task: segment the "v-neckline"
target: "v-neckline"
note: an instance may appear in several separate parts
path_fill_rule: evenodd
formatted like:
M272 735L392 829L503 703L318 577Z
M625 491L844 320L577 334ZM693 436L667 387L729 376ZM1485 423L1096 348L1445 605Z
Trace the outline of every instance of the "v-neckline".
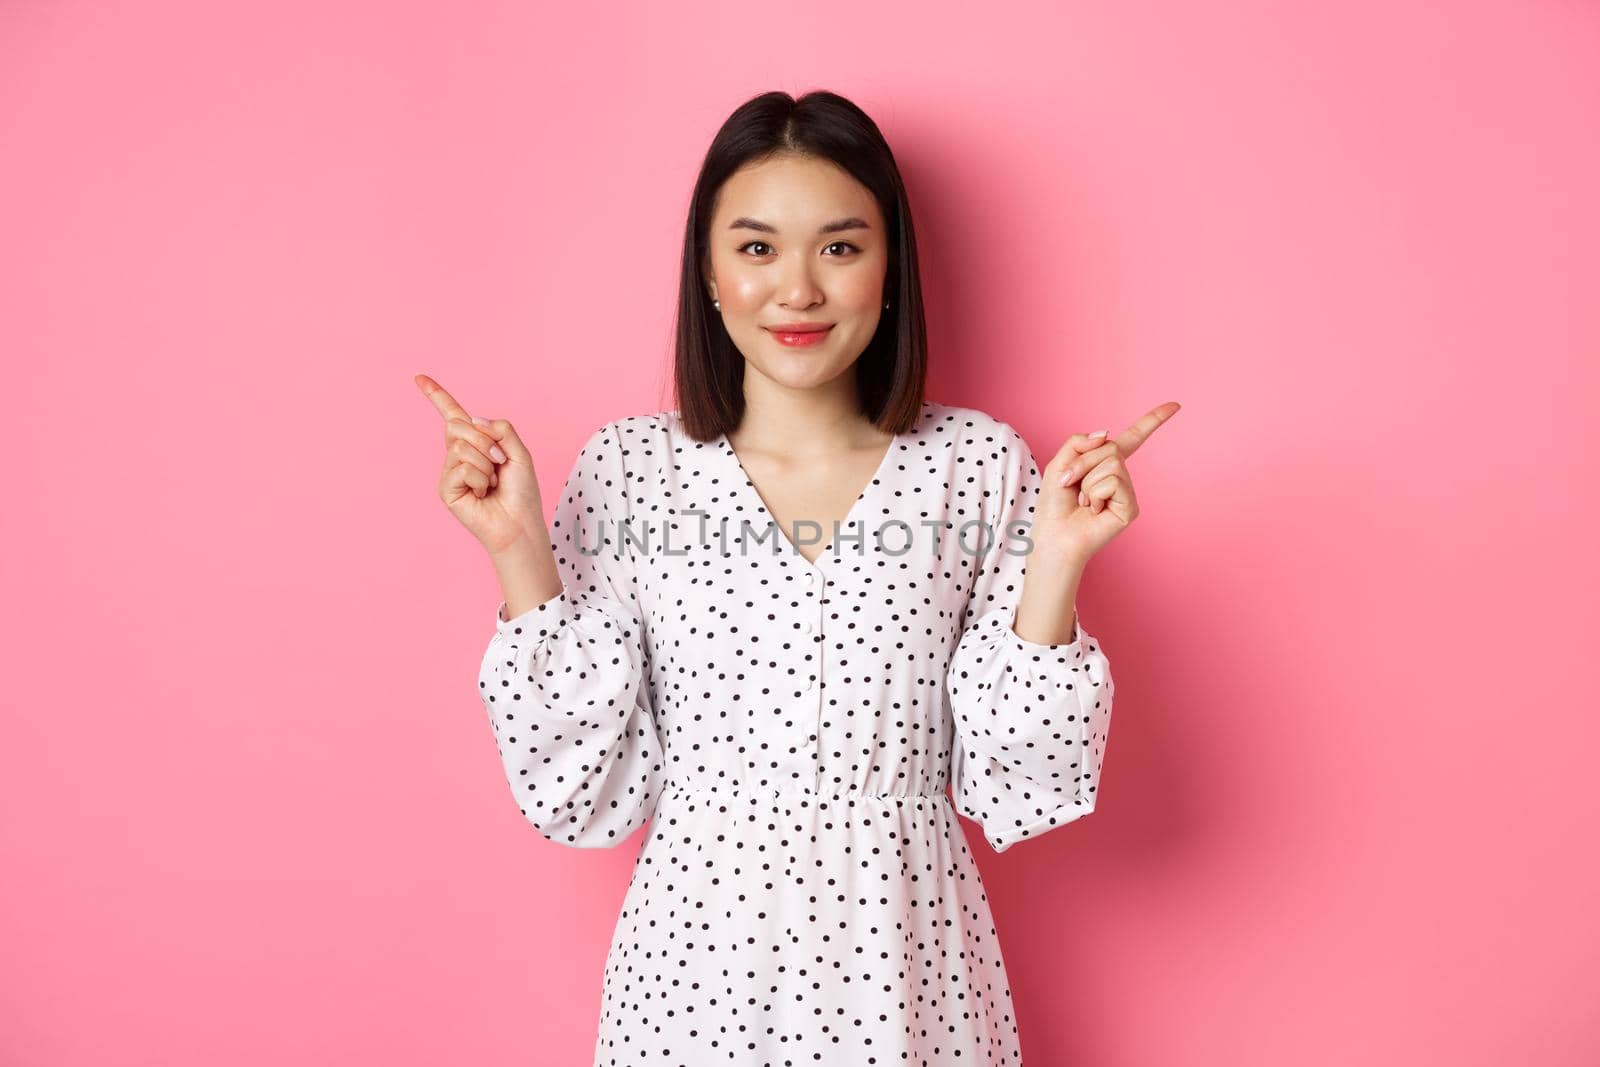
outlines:
M783 525L776 519L732 445L726 433L722 432L716 438L721 450L730 460L742 483L735 486L735 491L748 493L753 507L764 516L776 532L789 556L807 569L819 569L824 559L837 555L834 551L836 538L831 536L822 546L815 560L807 559L795 545ZM897 433L892 436L883 455L867 481L855 496L843 518L838 523L841 532L849 529L862 505L874 488L878 486L906 438L907 434Z

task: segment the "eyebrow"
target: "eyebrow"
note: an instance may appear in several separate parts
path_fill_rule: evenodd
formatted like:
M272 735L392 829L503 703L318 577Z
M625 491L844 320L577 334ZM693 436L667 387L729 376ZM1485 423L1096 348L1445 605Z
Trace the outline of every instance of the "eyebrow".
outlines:
M858 217L847 217L824 224L818 231L819 235L857 229L871 229L865 220ZM738 217L730 224L729 229L747 229L765 233L775 234L779 231L771 225L749 217Z

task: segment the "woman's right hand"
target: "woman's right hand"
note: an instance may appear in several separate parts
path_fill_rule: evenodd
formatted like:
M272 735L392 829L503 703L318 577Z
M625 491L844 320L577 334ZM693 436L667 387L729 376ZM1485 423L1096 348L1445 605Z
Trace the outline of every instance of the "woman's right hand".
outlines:
M445 459L438 487L440 496L451 512L493 556L506 551L524 537L531 546L548 537L537 480L530 454L507 419L490 420L471 416L429 376L420 373L413 379L444 419Z

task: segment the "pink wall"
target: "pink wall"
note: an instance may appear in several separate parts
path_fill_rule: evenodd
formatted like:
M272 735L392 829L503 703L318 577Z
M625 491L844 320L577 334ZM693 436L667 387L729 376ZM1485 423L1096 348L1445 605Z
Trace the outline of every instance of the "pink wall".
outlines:
M486 559L435 497L440 427L411 375L430 372L473 410L514 419L538 458L551 503L584 434L609 418L671 406L666 360L681 220L695 166L719 120L756 91L832 87L866 106L895 144L919 211L936 365L930 397L992 410L1050 452L1067 432L1120 425L1169 398L1184 409L1132 462L1144 516L1092 566L1080 603L1116 664L1119 706L1096 816L982 864L1010 963L1029 1065L1593 1064L1600 1055L1600 881L1595 866L1596 358L1600 353L1600 9L1589 3L1101 4L971 5L635 5L624 14L573 5L364 3L19 3L0 6L0 344L9 378L1 606L9 685L1 745L0 1061L9 1064L588 1063L606 944L640 836L613 852L577 853L544 841L517 816L473 682L498 594Z

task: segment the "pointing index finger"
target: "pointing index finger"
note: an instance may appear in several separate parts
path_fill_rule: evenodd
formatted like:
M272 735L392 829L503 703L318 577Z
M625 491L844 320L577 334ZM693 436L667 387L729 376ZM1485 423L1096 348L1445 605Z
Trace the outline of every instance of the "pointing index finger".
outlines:
M430 377L424 374L416 374L413 379L446 421L452 418L458 418L471 422L471 417L459 403Z
M1163 424L1181 408L1177 402L1167 402L1152 409L1115 438L1123 456L1131 455Z

